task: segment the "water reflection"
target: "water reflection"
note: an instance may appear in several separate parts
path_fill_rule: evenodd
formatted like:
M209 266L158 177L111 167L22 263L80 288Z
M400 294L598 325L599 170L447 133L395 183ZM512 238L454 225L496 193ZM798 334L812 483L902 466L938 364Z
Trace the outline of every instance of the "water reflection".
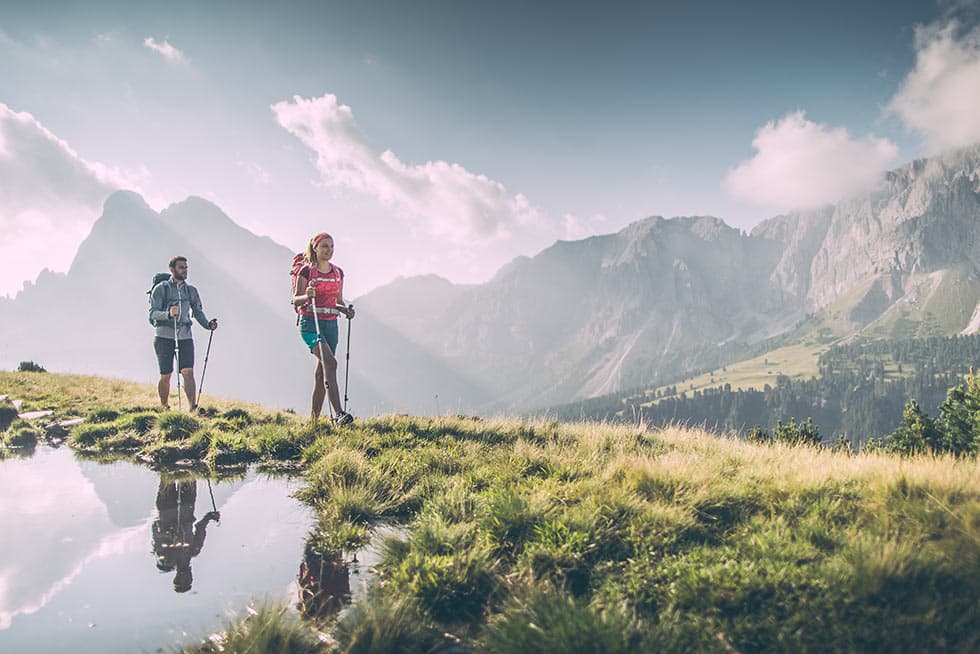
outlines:
M251 470L237 477L218 480L156 472L128 461L95 461L76 456L71 450L40 445L32 458L13 456L0 460L0 652L32 653L65 651L94 653L156 651L218 630L227 618L257 599L290 602L297 596L297 563L303 560L304 542L313 521L309 509L291 496L303 481L295 477L273 477Z
M311 542L307 541L299 573L298 608L301 615L305 618L323 618L338 612L351 601L350 570L340 553L323 554L317 551Z
M174 592L181 593L190 591L193 581L191 560L201 552L205 542L207 523L221 519L216 507L196 523L194 514L197 496L197 480L193 478L178 478L168 474L161 474L156 499L157 517L151 528L153 549L156 559L156 568L162 572L176 571L173 580Z
M309 534L305 543L303 557L298 576L298 596L297 609L303 618L322 618L335 615L340 619L351 609L352 604L366 597L370 588L378 579L376 567L382 559L386 539L393 538L402 540L407 537L407 530L403 525L387 522L378 522L371 525L369 542L355 552L322 551L316 546L320 539L314 534Z

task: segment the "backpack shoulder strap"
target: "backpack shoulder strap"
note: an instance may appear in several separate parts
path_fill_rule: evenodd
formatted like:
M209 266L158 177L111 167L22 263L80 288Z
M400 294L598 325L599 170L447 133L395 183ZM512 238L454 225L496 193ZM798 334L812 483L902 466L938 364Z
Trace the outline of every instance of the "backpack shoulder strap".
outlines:
M152 298L153 294L158 292L158 288L162 292L165 298L167 296L170 284L170 280L164 280L154 284L148 292Z

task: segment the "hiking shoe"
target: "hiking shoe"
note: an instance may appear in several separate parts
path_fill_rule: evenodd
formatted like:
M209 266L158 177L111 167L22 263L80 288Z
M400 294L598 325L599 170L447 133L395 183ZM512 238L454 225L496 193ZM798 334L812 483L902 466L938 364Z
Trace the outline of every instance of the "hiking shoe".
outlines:
M346 412L341 411L336 417L334 421L336 425L341 426L346 425L352 423L354 419L352 415Z

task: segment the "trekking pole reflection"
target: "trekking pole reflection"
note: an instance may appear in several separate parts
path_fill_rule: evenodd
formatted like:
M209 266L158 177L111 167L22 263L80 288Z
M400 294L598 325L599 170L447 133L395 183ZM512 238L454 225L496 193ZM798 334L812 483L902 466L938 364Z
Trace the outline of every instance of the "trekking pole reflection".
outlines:
M156 501L158 516L151 529L152 544L158 570L165 572L175 571L173 582L174 592L181 593L191 590L193 578L190 560L200 553L204 545L207 524L211 521L220 519L220 514L215 510L209 512L200 520L195 523L194 514L196 500L197 480L189 477L179 478L165 474L161 474Z

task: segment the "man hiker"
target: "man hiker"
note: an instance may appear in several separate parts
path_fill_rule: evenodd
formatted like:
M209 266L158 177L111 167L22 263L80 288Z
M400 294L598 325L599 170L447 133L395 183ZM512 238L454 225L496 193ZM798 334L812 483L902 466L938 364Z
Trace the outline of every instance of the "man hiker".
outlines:
M198 290L186 282L188 271L187 257L175 256L169 262L170 278L155 285L151 291L149 318L155 329L154 349L158 360L160 376L158 390L161 405L169 410L170 381L175 355L179 352L178 370L184 381L184 390L192 412L197 410L196 389L193 370L194 362L194 345L191 332L192 316L202 327L214 331L218 325L217 319L209 320L204 313Z

